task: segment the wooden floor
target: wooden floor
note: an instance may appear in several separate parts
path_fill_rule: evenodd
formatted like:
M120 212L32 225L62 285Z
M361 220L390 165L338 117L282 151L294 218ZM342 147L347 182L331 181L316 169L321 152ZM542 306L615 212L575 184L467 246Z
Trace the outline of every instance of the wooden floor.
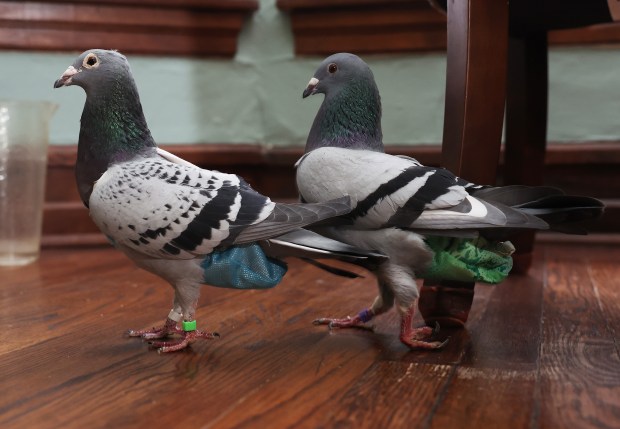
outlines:
M160 356L140 340L123 337L125 329L148 327L164 320L170 307L171 290L164 282L136 268L120 254L106 248L71 250L46 250L37 264L17 269L0 269L0 319L3 333L0 345L0 428L434 428L620 428L620 246L538 244L535 265L529 276L514 277L497 287L477 285L474 305L466 330L448 333L451 342L440 352L411 352L397 340L398 320L393 313L376 320L376 331L326 329L310 323L315 317L352 314L370 303L376 291L373 279L342 280L294 260L285 281L273 290L244 292L204 287L198 312L199 326L219 332L222 339L197 343L185 352Z

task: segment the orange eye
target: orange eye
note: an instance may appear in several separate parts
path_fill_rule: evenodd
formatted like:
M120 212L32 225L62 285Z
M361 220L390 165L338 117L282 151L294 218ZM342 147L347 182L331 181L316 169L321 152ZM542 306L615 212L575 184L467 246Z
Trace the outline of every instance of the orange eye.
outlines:
M330 63L328 66L328 72L333 74L334 73L338 70L338 66L334 63Z
M93 53L90 53L90 54L86 56L83 62L83 66L87 67L88 68L94 67L98 65L98 60L97 56Z

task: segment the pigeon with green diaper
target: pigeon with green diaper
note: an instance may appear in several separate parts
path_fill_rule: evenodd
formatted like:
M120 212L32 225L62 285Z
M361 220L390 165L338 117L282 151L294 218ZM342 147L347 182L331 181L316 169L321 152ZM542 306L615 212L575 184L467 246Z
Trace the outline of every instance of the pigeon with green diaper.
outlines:
M309 133L303 157L297 162L296 180L302 202L318 203L349 195L354 209L342 217L348 220L349 225L312 228L328 237L362 248L375 250L389 256L389 261L377 267L374 273L378 279L379 293L372 305L355 316L342 319L322 318L316 324L328 324L332 327L353 327L362 325L395 305L401 316L400 340L411 348L434 349L442 347L444 343L433 340L434 330L429 327L413 328L412 324L418 293L415 277L443 280L499 282L507 275L511 267L512 245L505 241L510 232L526 229L540 230L553 229L570 233L585 232L579 222L599 216L603 210L603 204L594 198L565 195L556 188L516 186L491 187L472 184L444 169L424 166L412 158L385 154L382 140L380 95L371 70L365 62L353 54L339 53L326 58L318 68L303 93L303 98L318 93L325 95Z

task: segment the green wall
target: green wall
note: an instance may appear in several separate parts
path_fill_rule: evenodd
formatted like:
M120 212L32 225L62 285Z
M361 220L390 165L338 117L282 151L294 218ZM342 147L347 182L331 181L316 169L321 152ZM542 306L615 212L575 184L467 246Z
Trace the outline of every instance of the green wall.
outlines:
M322 98L318 95L302 101L301 93L322 58L295 58L293 51L293 38L288 19L275 8L275 0L261 0L260 10L248 21L240 37L237 56L232 60L159 57L130 55L130 60L147 118L156 141L162 144L183 143L258 143L277 146L302 145ZM620 102L620 46L555 48L550 55L550 101L549 140L555 141L618 140L620 136L620 122L617 118ZM442 132L445 74L445 55L440 53L423 54L363 56L373 70L382 95L384 140L388 144L439 144ZM0 52L0 99L44 99L60 104L52 123L50 140L52 144L76 144L85 93L76 87L53 90L52 84L79 53L4 52Z

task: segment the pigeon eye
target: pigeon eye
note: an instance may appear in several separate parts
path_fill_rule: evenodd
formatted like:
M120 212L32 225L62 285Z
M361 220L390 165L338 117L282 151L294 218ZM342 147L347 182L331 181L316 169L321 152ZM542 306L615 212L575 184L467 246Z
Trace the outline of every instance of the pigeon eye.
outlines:
M338 70L338 66L334 63L330 63L328 66L328 72L333 74L334 73Z
M91 53L86 57L85 58L83 64L85 67L90 68L95 66L98 65L98 59L96 55Z

